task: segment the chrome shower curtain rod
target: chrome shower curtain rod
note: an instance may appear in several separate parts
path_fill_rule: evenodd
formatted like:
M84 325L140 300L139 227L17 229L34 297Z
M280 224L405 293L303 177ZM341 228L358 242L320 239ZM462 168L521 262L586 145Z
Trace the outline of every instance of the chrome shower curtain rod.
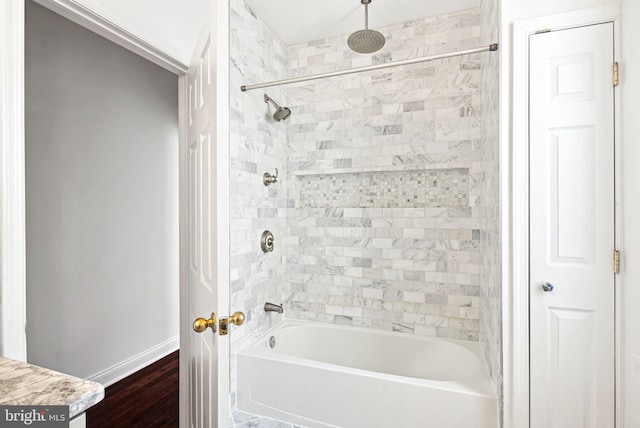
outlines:
M252 90L314 80L345 75L377 70L394 67L419 63L429 61L471 54L490 51L498 51L498 44L492 44L488 46L436 55L410 59L368 66L332 72L274 81L251 85L245 85L240 87L243 92Z

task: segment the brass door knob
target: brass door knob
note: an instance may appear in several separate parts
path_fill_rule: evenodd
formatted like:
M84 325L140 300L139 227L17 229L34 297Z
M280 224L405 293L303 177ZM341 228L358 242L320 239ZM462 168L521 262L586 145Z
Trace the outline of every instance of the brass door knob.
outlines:
M229 321L233 324L237 326L239 326L243 324L245 320L245 316L243 312L239 311L238 311L229 316Z
M204 332L207 328L211 328L213 332L216 332L216 314L212 312L210 319L198 318L194 321L193 327L194 331L200 333Z

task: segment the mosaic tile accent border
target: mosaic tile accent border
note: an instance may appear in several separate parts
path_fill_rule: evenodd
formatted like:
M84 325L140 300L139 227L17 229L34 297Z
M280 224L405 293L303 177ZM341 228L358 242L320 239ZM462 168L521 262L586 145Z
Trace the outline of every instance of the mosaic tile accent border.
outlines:
M469 207L469 169L465 168L449 169L418 170L412 171L387 171L340 174L330 174L298 176L298 181L300 208L416 208L439 207Z

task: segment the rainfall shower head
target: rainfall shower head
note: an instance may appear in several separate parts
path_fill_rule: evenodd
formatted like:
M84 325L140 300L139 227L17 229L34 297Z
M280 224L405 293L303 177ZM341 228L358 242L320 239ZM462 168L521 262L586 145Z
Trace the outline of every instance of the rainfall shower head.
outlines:
M361 2L365 7L365 29L357 31L350 35L347 42L350 49L358 53L368 54L376 52L384 46L386 41L384 35L376 30L372 30L368 28L368 7L372 0L361 0Z
M266 94L264 94L264 99L265 103L272 103L276 110L273 115L274 121L281 122L287 119L291 114L291 110L287 107L281 107L272 99Z

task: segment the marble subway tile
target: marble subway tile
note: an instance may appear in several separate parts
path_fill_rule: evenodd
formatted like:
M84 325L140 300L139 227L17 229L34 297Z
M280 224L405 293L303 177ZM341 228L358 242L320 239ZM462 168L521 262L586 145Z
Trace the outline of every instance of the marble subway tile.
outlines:
M286 302L287 317L467 340L481 340L494 374L499 369L499 319L498 270L489 268L500 261L498 221L484 221L485 206L496 207L499 202L497 185L489 189L486 178L498 183L497 127L492 121L489 135L484 128L497 111L497 76L488 55L447 59L359 75L352 75L269 90L271 96L294 111L288 124L265 123L266 109L260 95L232 94L231 146L234 188L233 232L239 239L231 249L234 301L255 305L247 334L233 346L237 348L271 325L258 308L265 298ZM286 47L260 20L246 11L241 0L233 0L232 76L234 82L254 82L310 74L479 46L482 9L474 9L447 16L432 17L383 29L389 40L384 51L372 56L359 56L348 50L342 37L330 38ZM276 253L262 258L255 240L265 227L275 232L277 239ZM261 186L261 174L278 166L282 179L273 189ZM248 43L260 34L260 43Z

